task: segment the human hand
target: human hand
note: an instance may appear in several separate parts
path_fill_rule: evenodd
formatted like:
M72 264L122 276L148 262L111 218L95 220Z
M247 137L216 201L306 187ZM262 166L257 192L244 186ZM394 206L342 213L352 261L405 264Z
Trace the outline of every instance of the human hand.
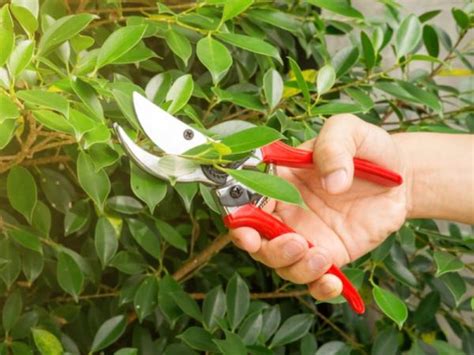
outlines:
M395 138L380 128L365 122L353 115L346 114L331 117L324 125L317 139L303 144L300 148L313 149L315 169L293 169L278 167L277 174L291 182L299 189L308 208L307 210L286 203L271 201L264 209L293 228L299 234L287 234L269 241L260 237L256 231L250 228L239 228L231 231L232 239L237 246L247 251L255 259L274 269L282 278L297 284L308 284L311 295L320 300L330 299L340 294L342 290L342 283L336 276L325 273L333 263L340 267L358 258L375 248L392 232L398 230L405 220L408 212L408 165L402 155ZM399 173L404 177L405 183L399 187L389 189L360 179L353 179L354 169L353 160L356 156L370 161ZM306 241L311 241L314 247L309 249Z

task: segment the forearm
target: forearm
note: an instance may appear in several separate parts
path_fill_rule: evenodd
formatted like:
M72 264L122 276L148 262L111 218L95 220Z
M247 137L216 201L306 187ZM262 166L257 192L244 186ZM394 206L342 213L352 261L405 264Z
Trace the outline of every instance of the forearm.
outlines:
M474 224L474 135L461 135L426 133L404 133L393 136L401 152L402 159L406 165L408 194L408 218L431 218L451 220L470 224Z

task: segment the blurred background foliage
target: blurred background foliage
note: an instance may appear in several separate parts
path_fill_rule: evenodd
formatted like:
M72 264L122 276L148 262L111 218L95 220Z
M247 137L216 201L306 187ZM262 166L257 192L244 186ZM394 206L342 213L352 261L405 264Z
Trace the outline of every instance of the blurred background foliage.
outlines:
M472 42L473 3L451 9L450 21L458 28L455 36L448 34L437 20L440 11L433 7L411 15L394 0L373 1L385 9L378 15L362 13L347 0L270 1L236 0L178 1L16 0L1 4L0 13L0 354L66 353L165 354L221 353L228 354L473 354L473 241L472 230L452 224L441 230L433 220L409 221L380 247L344 269L362 293L369 309L364 316L356 316L340 298L330 303L315 303L302 287L290 284L230 245L208 188L194 184L171 186L148 175L129 163L110 126L117 121L142 141L131 104L131 92L138 91L187 122L225 137L253 124L266 125L283 133L293 145L316 136L325 119L335 113L350 112L391 132L420 131L474 133ZM346 44L333 51L326 42L336 37ZM445 76L457 77L455 86L442 80Z

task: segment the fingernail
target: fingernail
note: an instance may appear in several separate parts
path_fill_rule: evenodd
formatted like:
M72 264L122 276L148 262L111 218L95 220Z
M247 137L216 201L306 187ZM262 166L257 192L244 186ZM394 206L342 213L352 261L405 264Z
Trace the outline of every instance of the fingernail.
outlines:
M304 248L303 244L300 242L292 240L285 244L283 248L283 253L285 258L289 260L290 260L302 253Z
M326 282L321 285L321 291L323 294L324 295L331 296L337 290L331 282Z
M322 255L320 254L316 254L312 256L311 257L308 261L308 266L311 271L316 272L321 270L326 267L327 262L326 258Z
M323 187L330 193L337 193L341 191L346 185L348 178L348 177L347 173L345 169L340 169L331 173L324 178L323 183Z

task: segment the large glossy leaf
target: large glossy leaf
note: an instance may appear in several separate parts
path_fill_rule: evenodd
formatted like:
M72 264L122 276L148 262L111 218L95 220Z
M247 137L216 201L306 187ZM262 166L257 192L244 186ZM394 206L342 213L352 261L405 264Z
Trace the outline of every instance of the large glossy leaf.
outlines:
M317 82L317 91L318 95L321 95L325 93L330 89L331 89L335 82L336 77L336 73L332 65L325 65L318 71Z
M79 295L83 289L84 281L84 274L83 274L80 266L77 262L69 253L61 251L58 256L57 269L56 267L57 279L59 284L64 291L68 293L72 296L77 300Z
M263 85L266 102L272 111L279 103L282 97L283 93L283 81L280 74L274 69L269 69L264 76L264 83Z
M194 83L191 75L187 74L178 78L173 84L169 90L166 96L166 101L171 101L168 110L171 114L175 113L185 106L191 97L194 87Z
M146 27L145 25L135 25L133 26L129 26L123 27L115 31L108 37L100 49L97 59L96 68L100 68L115 61L135 46L141 39L145 33Z
M23 40L25 41L18 42L15 47L9 58L8 62L9 72L12 77L16 77L28 66L32 59L35 45L34 41L30 40Z
M271 175L255 171L247 170L239 170L225 169L225 172L231 176L236 180L252 190L265 196L270 197L285 202L302 206L304 206L304 202L299 192L291 183L275 175Z
M11 29L0 28L0 66L4 65L8 59L14 47L14 42L15 40L14 33Z
M9 170L7 181L7 193L9 201L12 207L19 212L30 222L31 222L33 214L37 201L37 188L36 183L31 173L25 168L20 166L16 166Z
M43 355L58 355L64 353L63 347L60 341L57 339L55 335L46 330L37 328L33 328L32 331L34 342L39 352Z
M401 23L396 33L396 42L395 42L397 54L397 58L404 56L413 50L418 44L421 39L422 35L422 30L419 18L412 14L406 17Z
M206 326L208 330L213 330L219 322L224 317L226 310L226 302L225 295L223 291L221 286L217 286L207 293L204 299L203 304L203 321Z
M174 53L183 61L186 66L192 53L192 49L191 45L189 41L185 36L174 30L170 28L165 34L165 39L167 44Z
M55 110L67 116L69 111L69 105L66 99L62 96L58 94L38 89L33 89L31 90L25 90L17 92L17 96L27 104L34 107L38 106L42 108L47 108Z
M112 344L116 341L121 337L125 330L127 325L126 319L123 315L119 315L109 319L102 324L95 335L93 341L91 348L91 352L99 351L107 347Z
M226 295L227 317L230 324L232 330L235 330L241 322L245 316L249 307L250 300L250 296L248 287L238 274L235 274L229 281L227 285L226 291Z
M300 315L295 315L289 318L283 323L274 336L272 340L271 346L274 347L280 346L289 343L293 342L303 337L309 330L313 322L313 316L309 314L298 314Z
M401 328L405 322L407 318L408 314L407 305L394 294L390 291L383 289L376 285L374 285L372 293L375 300L380 309L390 318Z
M211 37L209 36L203 38L197 43L196 50L197 55L202 64L208 69L211 74L214 83L217 84L225 75L231 66L233 61L231 56L227 48L223 44Z

